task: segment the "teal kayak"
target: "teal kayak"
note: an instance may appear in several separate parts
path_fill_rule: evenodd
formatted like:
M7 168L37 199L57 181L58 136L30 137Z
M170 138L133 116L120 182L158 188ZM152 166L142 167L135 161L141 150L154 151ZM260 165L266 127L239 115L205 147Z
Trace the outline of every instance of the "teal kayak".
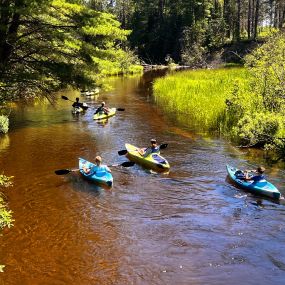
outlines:
M79 158L79 170L82 176L88 180L95 183L100 184L107 185L105 186L111 187L113 184L113 178L111 173L106 171L99 171L94 173L88 174L85 173L82 168L84 166L88 168L95 166L95 164L88 161L82 158Z
M234 167L227 165L227 171L230 178L235 184L248 191L254 194L262 195L265 196L276 199L280 199L281 195L281 194L277 188L272 184L266 180L265 179L258 181L244 180L243 178L244 176L240 170Z

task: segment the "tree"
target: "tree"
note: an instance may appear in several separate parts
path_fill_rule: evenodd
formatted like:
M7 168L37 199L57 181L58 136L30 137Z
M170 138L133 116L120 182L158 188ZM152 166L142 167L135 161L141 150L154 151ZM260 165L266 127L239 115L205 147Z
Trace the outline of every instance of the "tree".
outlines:
M110 14L103 12L99 12L79 3L80 1L54 0L39 0L35 1L27 0L1 0L0 7L0 92L10 99L17 97L30 96L40 93L50 98L51 92L67 86L78 88L94 85L102 73L107 74L112 72L112 68L120 69L120 64L128 61L127 54L119 47L130 32L120 28L120 23Z
M251 54L246 57L246 65L254 75L252 84L254 93L263 98L263 105L266 110L272 112L279 112L285 109L285 34L281 32L280 33L273 35L267 42L257 49Z

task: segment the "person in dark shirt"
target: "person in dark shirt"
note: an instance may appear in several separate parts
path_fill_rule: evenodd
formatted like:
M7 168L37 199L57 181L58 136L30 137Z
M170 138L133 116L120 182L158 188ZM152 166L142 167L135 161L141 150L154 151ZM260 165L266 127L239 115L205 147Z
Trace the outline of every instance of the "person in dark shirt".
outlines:
M76 100L72 105L73 108L82 108L83 110L87 110L88 108L87 104L85 103L83 103L79 102L79 97L77 97Z
M255 182L258 182L262 180L265 180L264 171L265 173L265 168L261 166L260 166L255 170L250 170L252 171L247 170L245 171L245 175L244 179L247 180ZM248 174L252 172L253 172L256 174L252 176L251 174L251 176Z
M157 143L156 139L152 139L150 140L151 146L150 146L146 148L139 149L138 151L142 156L146 157L152 153L158 153L159 155L160 151L160 148L158 144Z

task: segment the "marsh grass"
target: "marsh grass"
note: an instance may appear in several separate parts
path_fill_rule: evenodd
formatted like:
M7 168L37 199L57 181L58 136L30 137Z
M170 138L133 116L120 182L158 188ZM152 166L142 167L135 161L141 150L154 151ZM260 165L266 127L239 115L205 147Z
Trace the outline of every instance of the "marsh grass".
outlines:
M154 94L157 104L167 112L175 113L181 119L181 115L184 115L187 122L191 121L191 127L198 130L221 131L223 125L226 120L226 101L236 81L247 81L249 75L245 68L226 68L226 69L187 71L179 72L164 78L157 79L154 84Z

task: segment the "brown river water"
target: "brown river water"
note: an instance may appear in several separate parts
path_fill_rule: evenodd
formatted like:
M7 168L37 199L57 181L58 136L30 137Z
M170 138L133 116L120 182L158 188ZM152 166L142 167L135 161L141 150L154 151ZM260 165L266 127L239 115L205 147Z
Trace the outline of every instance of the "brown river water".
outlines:
M161 112L149 92L151 76L111 79L110 83L115 89L101 94L93 100L80 97L91 105L103 99L110 106L126 109L102 124L92 120L93 111L89 109L85 115L75 116L71 114L71 102L60 99L62 94L73 100L80 93L68 90L59 94L56 106L38 103L33 106L20 106L14 109L10 117L11 123L9 134L1 137L0 150L0 168L5 174L14 176L14 187L4 190L15 220L14 227L4 230L0 238L0 264L5 264L4 273L0 273L0 284L10 285L117 284L186 284L196 285L207 284L216 285L229 284L285 284L285 204L247 194L227 181L226 163L249 169L263 163L267 169L267 176L285 195L284 180L284 164L270 164L263 157L262 153L238 149L222 138L195 133L188 127L178 124L171 115ZM129 168L113 167L114 187L110 190L103 189L84 180L76 173L60 176L54 174L55 169L77 168L79 156L93 161L95 156L101 154L106 164L120 163L127 160L124 156L118 156L117 151L123 149L125 141L143 147L154 137L170 145L161 153L171 164L170 174L150 173L137 165Z

